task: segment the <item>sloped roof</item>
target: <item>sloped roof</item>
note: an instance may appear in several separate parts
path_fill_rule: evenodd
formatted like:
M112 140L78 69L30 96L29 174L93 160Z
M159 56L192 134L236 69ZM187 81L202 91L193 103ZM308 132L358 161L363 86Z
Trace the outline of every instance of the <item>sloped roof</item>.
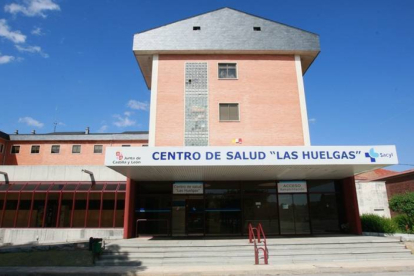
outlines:
M243 54L297 54L301 56L303 73L305 73L320 51L319 35L280 23L226 7L149 30L134 35L133 50L148 87L150 89L152 68L152 55L157 54ZM260 27L262 31L254 31L252 27ZM192 28L196 26L201 27L197 32Z
M369 181L381 179L385 177L391 176L397 174L398 172L390 170L384 169L377 169L371 171L359 174L355 176L355 180L358 180Z

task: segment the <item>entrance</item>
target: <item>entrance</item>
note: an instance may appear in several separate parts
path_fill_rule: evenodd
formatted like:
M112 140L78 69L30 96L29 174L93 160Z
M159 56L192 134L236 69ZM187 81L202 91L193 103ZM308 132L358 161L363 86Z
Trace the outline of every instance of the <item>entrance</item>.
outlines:
M172 236L204 236L204 203L203 196L190 196L174 195L172 205Z
M278 198L279 200L280 231L281 235L300 234L310 234L310 224L308 204L307 194L279 194Z

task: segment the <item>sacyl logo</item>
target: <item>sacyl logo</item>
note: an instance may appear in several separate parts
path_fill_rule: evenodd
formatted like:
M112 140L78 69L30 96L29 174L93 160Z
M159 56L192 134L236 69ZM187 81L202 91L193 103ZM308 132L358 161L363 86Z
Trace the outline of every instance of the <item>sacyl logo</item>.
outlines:
M374 148L372 148L369 150L370 151L365 153L365 157L370 158L371 162L376 162L376 158L380 157L378 156L380 155L376 152L375 152Z

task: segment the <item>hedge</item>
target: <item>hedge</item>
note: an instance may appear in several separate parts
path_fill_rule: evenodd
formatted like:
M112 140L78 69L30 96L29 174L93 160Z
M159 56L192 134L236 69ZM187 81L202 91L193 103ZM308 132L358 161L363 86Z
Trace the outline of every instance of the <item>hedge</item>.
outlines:
M361 216L362 231L367 232L374 232L392 234L397 232L398 228L397 224L392 220L388 218L386 218L373 214L365 214Z

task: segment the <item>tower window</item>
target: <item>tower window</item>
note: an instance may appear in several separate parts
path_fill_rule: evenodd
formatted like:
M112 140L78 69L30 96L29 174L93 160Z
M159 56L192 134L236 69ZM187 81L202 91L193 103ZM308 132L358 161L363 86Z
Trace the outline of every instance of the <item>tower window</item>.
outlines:
M253 27L253 30L256 31L261 31L261 27Z
M199 26L193 26L193 30L196 31L201 30L201 27Z

